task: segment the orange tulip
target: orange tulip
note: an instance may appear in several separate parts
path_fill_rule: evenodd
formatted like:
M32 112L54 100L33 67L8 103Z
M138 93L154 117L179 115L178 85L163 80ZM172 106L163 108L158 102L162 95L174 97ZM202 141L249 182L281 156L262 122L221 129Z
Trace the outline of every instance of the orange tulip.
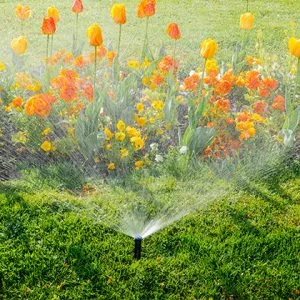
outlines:
M31 14L31 12L30 7L26 5L24 6L20 4L19 3L16 7L15 11L16 17L17 17L21 20L25 20L29 18L30 18Z
M55 21L52 17L44 17L41 28L43 34L48 35L52 35L54 34L56 30L56 26Z
M74 0L73 3L72 8L72 12L78 14L82 12L83 11L83 7L82 0Z
M90 45L93 46L97 47L102 45L103 44L103 40L101 27L97 24L92 24L94 25L89 26L87 32L87 37L88 35Z
M120 24L122 24L121 25L126 23L126 9L124 4L114 4L112 7L111 11L111 15L115 23Z
M300 58L300 39L297 40L296 38L293 38L289 39L288 45L290 53L294 56L298 58Z
M60 16L59 11L56 7L52 6L53 7L48 7L47 12L48 17L52 17L54 20L56 24L60 19Z
M156 0L142 0L139 4L137 8L137 16L141 18L145 17L149 17L154 15L155 13Z
M180 39L181 35L180 30L178 24L174 23L170 23L167 28L167 32L171 39L177 40Z
M201 56L206 59L209 59L213 57L217 51L218 47L218 45L216 41L210 38L205 40L201 43Z
M13 39L11 43L11 47L14 52L15 53L19 55L20 55L24 54L27 49L28 45L27 39L23 36L20 36L20 37Z
M249 30L253 27L254 21L255 18L253 14L249 12L242 14L240 18L240 28L245 30Z

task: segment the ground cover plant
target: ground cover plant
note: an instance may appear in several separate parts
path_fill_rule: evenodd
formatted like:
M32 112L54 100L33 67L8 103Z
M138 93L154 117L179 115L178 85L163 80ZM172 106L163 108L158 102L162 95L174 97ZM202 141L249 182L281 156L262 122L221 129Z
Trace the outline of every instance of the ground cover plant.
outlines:
M232 14L236 26L229 32L220 31L213 26L200 34L195 42L190 26L172 19L162 26L163 18L155 22L163 12L163 4L154 0L108 4L76 0L59 8L51 4L4 4L15 20L10 29L12 36L0 57L0 122L1 236L0 295L9 298L73 298L92 299L123 298L161 299L238 298L296 298L299 293L297 232L299 209L299 192L300 46L296 23L285 24L276 34L284 34L282 41L265 39L265 30L267 11L255 2L241 1ZM136 242L145 239L145 261L133 262L124 243L128 240L132 252L132 238ZM222 1L206 1L202 7L203 11L225 6ZM298 5L292 1L281 11L284 17L289 5ZM130 274L135 274L132 280L124 284ZM163 32L155 31L154 26L163 27ZM177 12L181 4L172 3ZM96 6L104 8L98 15ZM138 33L138 40L130 29Z

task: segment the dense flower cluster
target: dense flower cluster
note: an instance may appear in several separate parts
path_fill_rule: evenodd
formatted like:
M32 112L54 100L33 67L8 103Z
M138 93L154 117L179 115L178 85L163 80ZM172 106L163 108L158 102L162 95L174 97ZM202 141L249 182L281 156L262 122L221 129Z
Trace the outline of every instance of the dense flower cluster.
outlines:
M41 25L41 33L47 37L47 56L44 62L44 74L38 75L29 71L12 74L12 79L5 89L0 87L1 98L5 93L5 100L0 99L1 106L16 124L16 131L12 138L15 143L27 147L27 151L48 153L82 152L87 160L91 160L96 164L102 163L109 172L130 169L140 170L146 166L163 162L169 150L176 148L179 154L204 160L211 159L221 159L235 155L258 137L271 133L272 138L277 138L284 122L293 112L293 107L284 96L284 91L277 77L263 69L263 59L248 55L243 58L243 68L238 72L233 64L225 68L220 66L215 58L219 48L218 42L209 37L200 43L200 54L203 64L195 71L191 71L188 76L181 77L179 61L176 57L176 41L182 37L178 23L172 22L167 26L166 33L174 44L173 55L161 55L154 60L148 48L148 19L156 13L156 0L141 0L137 7L137 17L146 18L147 24L142 59L132 60L125 65L120 62L121 48L121 27L127 23L127 14L125 5L120 3L112 5L111 16L114 22L119 25L119 38L117 51L105 47L102 27L96 23L89 26L86 31L87 39L92 51L86 54L77 51L77 22L74 34L74 52L63 50L53 53L50 41L56 33L61 18L59 10L53 6L49 7ZM11 45L14 55L25 57L28 46L27 38L22 35L12 40ZM253 29L255 17L248 11L240 16L240 29L247 31ZM300 61L300 41L292 37L288 43L289 53ZM32 12L28 6L17 5L15 15L23 22L30 18ZM74 0L70 10L77 16L85 10L81 0ZM5 63L0 62L0 75L7 76L8 71ZM31 131L29 124L35 120L37 132ZM208 136L204 144L200 143L203 134Z

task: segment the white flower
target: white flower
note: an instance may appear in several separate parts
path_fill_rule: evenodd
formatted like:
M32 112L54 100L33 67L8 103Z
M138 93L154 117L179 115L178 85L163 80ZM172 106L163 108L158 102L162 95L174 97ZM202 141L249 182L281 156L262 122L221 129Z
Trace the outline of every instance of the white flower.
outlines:
M158 149L158 144L157 143L154 143L150 144L150 147L152 151L157 151Z
M188 147L186 146L182 146L180 149L180 154L186 154L188 150Z
M155 161L158 162L163 162L163 156L158 154L158 155L155 156Z
M189 76L191 76L195 74L196 72L193 70L191 70L189 74Z

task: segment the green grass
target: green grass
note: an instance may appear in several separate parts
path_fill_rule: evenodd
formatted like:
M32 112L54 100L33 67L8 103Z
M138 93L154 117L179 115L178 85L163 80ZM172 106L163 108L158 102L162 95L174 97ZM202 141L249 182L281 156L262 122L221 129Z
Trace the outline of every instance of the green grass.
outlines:
M220 44L220 58L227 58L231 57L235 42L243 37L239 25L239 17L246 9L246 0L204 0L194 1L188 0L184 1L178 0L157 0L157 12L150 22L150 44L153 51L163 46L171 53L171 44L165 32L168 23L175 21L181 26L182 38L178 43L178 53L186 65L187 61L194 67L199 67L199 46L202 39L209 37L215 38ZM295 33L300 34L299 19L300 2L296 0L274 0L270 1L250 0L250 9L256 15L255 27L251 34L254 47L256 32L262 29L264 36L265 48L273 53L286 54L286 39ZM38 62L45 53L46 39L40 32L40 26L42 18L48 6L54 4L61 10L61 17L54 43L55 49L67 48L71 51L72 37L74 31L75 17L70 11L71 1L59 1L47 0L43 1L30 0L26 1L31 7L34 15L25 25L25 34L28 38L30 43L27 58L31 63ZM87 26L94 22L100 23L104 30L105 45L116 48L118 32L118 26L110 19L110 8L114 1L84 0L86 9L80 17L80 40L86 44L84 50L88 50L85 34ZM144 36L145 22L136 17L136 6L139 0L123 0L127 7L128 21L123 30L122 53L123 58L139 58ZM0 0L1 36L0 47L1 59L8 59L9 45L12 38L20 34L20 24L14 15L14 7L21 1L15 0Z
M142 260L134 261L132 257L133 245L132 239L100 224L90 218L86 214L78 213L78 209L85 205L84 199L43 187L37 188L20 182L1 185L0 206L0 298L7 299L209 299L289 299L296 299L299 288L299 257L300 179L295 176L281 183L263 184L252 184L242 191L234 193L218 200L208 208L187 217L145 240ZM107 189L102 192L107 201L116 196L113 189ZM172 193L169 189L165 189L164 194Z

